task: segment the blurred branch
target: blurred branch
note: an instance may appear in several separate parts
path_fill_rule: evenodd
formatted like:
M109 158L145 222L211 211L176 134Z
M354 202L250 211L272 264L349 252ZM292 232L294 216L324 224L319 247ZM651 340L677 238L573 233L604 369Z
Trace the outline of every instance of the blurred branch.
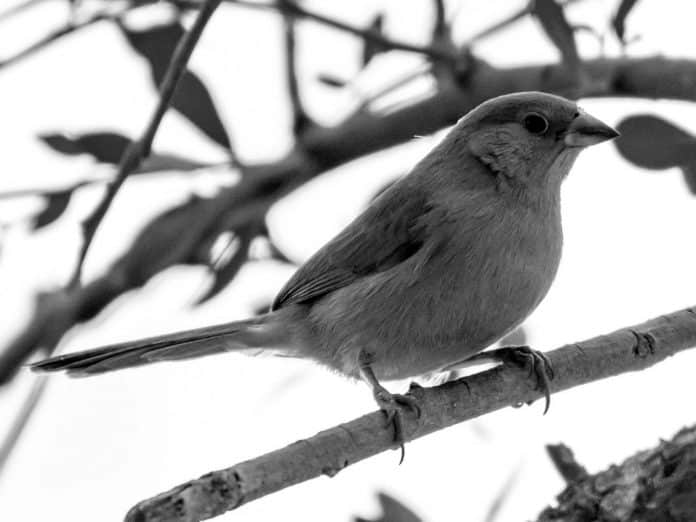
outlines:
M3 439L2 445L0 445L0 474L1 474L29 420L45 389L47 382L47 376L46 375L36 376L29 393L23 403L15 419Z
M324 475L331 477L348 466L395 447L391 427L385 426L383 413L378 411L321 432L310 438L296 442L286 447L226 469L212 472L138 504L129 511L125 522L191 521L211 518L249 502L296 484ZM696 345L696 308L689 308L582 342L567 345L547 353L556 375L551 384L551 392L556 392L628 372L643 370L673 355ZM540 399L543 393L535 389L535 384L525 369L509 366L499 366L494 369L431 388L411 387L410 394L417 400L421 410L420 418L404 415L404 434L406 440L412 440L461 422L507 407Z
M47 0L26 0L23 2L15 5L11 7L4 11L0 12L0 22L5 22L6 20L23 12Z
M278 0L279 4L279 10L285 13L283 17L285 42L286 74L287 84L293 117L293 132L296 136L300 135L307 126L311 125L311 121L303 107L299 92L297 72L297 64L295 20L293 16L286 14L291 8L285 6L288 4L294 4L294 0Z
M557 496L558 506L548 507L538 517L537 522L549 522L594 520L644 522L667 521L687 521L696 520L696 435L696 425L681 430L669 441L662 441L655 447L632 455L623 462L593 475L585 474L571 481L563 492Z
M71 34L91 26L99 22L107 20L115 20L121 17L129 8L118 14L100 13L82 22L76 24L71 22L66 23L65 25L53 31L44 37L13 55L3 60L0 60L0 70L10 65L16 64L17 62L54 43L64 37Z
M582 465L578 463L571 449L565 445L560 443L553 445L547 445L546 448L550 458L558 471L565 481L570 484L577 482L589 476L586 470Z
M275 4L262 3L244 0L227 0L230 2L240 6L257 9L273 9L278 10L289 16L315 21L322 24L354 35L382 46L389 49L411 52L428 56L432 59L447 62L454 62L456 58L455 54L438 49L431 46L419 46L387 37L377 31L359 28L325 15L308 10L294 2L282 2Z
M78 260L70 283L71 287L79 285L83 263L97 229L120 188L130 174L137 170L143 160L148 157L155 135L176 91L177 85L185 71L189 59L208 21L222 0L207 0L202 6L191 29L183 36L176 48L160 88L159 101L142 136L128 147L122 157L115 180L109 184L105 195L93 212L83 223L83 243L78 256Z
M75 288L66 294L60 293L62 305L58 307L38 305L29 324L0 354L0 385L8 383L23 361L42 346L54 346L63 334L74 325L92 318L118 295L143 285L149 278L171 266L208 260L205 249L242 208L261 200L268 206L310 180L333 168L374 152L409 141L416 135L427 135L453 124L466 112L490 97L521 90L543 90L562 94L570 84L566 68L560 65L525 66L501 69L476 61L466 88L442 87L430 97L385 114L361 112L333 127L313 127L304 134L302 147L277 162L247 166L239 183L222 191L215 197L181 205L151 222L122 256L106 273L84 288ZM656 57L593 60L584 62L584 67L590 76L605 87L602 91L586 92L586 96L609 96L696 101L696 61Z

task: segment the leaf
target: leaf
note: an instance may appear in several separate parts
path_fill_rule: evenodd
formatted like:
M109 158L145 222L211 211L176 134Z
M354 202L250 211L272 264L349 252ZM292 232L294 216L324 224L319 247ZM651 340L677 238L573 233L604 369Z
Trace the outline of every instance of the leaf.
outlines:
M628 161L640 167L655 170L661 170L676 167L681 169L685 181L691 193L696 194L696 137L687 131L661 118L646 114L631 116L623 120L617 127L622 136L616 141L616 146L620 154Z
M626 44L625 35L625 21L628 15L638 1L636 0L621 0L616 13L612 20L612 26L618 38L622 44Z
M33 221L31 226L32 230L37 230L53 222L61 216L67 208L74 190L69 190L51 193L47 195L47 201L46 205L42 211L34 217Z
M209 91L200 79L192 71L186 70L180 80L172 101L172 107L185 117L211 139L229 150L231 146L229 137L219 116ZM122 31L132 48L149 62L153 83L159 87L164 78L169 64L177 44L186 32L183 27L178 21L173 23L154 27L144 31L133 31L121 26Z
M106 163L117 164L131 140L124 136L110 132L97 132L85 134L72 138L64 134L58 133L39 135L39 139L53 149L64 154L74 155L83 154L83 153L92 155L97 161Z
M618 124L617 128L621 135L615 142L618 151L624 158L638 166L647 169L660 170L683 165L692 165L696 163L696 138L688 132L659 117L646 114L641 114L628 117Z
M527 334L524 327L521 326L514 330L502 339L501 338L500 345L503 346L522 346L526 345L527 341Z
M365 38L362 55L362 64L363 68L377 55L388 50L384 45L378 42ZM383 36L384 13L378 13L366 28L366 30Z
M40 135L39 139L54 150L69 155L88 154L94 157L99 162L111 164L118 164L124 151L131 143L130 139L120 134L109 132L97 132L80 135L74 138L64 134L58 133ZM159 154L153 152L141 165L135 173L147 173L168 170L175 170L186 171L205 167L206 164L171 154Z
M545 32L550 39L560 52L564 63L572 67L578 67L580 60L575 41L573 29L567 20L562 7L554 0L533 0L533 12L540 22Z
M244 234L236 237L235 245L235 251L223 265L216 267L213 273L214 277L213 283L200 298L197 299L195 304L200 305L218 295L235 277L248 259L249 248L253 238L248 234Z
M342 88L347 85L347 81L332 75L324 73L317 75L317 80L322 83L330 87L337 88Z
M378 499L382 510L382 514L380 518L372 520L356 517L353 522L422 522L422 519L400 502L386 493L380 492L378 495Z

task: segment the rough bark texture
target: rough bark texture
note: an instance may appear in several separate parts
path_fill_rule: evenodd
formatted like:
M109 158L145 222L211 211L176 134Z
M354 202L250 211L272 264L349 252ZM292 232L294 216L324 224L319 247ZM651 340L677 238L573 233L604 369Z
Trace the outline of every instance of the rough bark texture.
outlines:
M126 522L154 522L167 521L190 522L211 518L284 488L322 475L333 476L347 466L394 447L393 432L385 427L384 417L381 412L373 412L270 453L185 483L134 506L126 517ZM642 370L680 351L696 345L696 308L689 308L605 335L565 346L547 353L556 373L550 391L555 392L626 372ZM500 367L432 388L414 388L410 392L417 400L422 412L419 420L407 414L404 419L405 438L410 440L505 407L538 399L542 395L524 369L510 366Z
M683 429L668 441L661 441L655 448L637 453L618 465L613 465L606 470L569 481L567 488L557 496L558 506L545 508L536 522L692 522L696 520L696 425Z

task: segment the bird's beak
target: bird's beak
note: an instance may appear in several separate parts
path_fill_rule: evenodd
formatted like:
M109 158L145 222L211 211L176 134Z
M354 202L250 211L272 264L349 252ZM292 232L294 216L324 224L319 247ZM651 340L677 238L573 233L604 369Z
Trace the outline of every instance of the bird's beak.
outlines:
M594 117L581 110L578 115L569 126L564 138L565 145L569 147L585 147L593 145L616 138L620 135L616 130Z

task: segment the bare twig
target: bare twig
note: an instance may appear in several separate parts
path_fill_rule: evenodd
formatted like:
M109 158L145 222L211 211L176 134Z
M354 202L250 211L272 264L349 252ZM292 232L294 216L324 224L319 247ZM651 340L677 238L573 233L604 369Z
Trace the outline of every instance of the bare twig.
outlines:
M453 62L456 57L453 53L448 52L429 46L420 46L387 37L377 31L356 27L326 15L307 10L293 2L272 4L255 2L246 0L227 0L230 2L240 6L256 9L273 10L281 10L286 14L295 17L314 21L351 34L380 45L386 48L426 55L432 59L447 62Z
M1 475L7 462L33 413L45 389L48 380L46 375L41 375L36 377L29 393L23 403L13 423L4 437L0 450L0 475Z
M284 25L286 74L286 78L291 106L293 113L293 131L295 135L299 135L311 122L303 107L299 92L296 58L297 60L296 44L295 18L286 13L293 7L287 7L283 5L292 4L294 0L278 0L280 4L279 8L284 14L283 19Z
M178 43L160 87L159 101L142 136L138 140L131 143L123 154L115 180L108 185L106 194L94 211L83 223L83 233L84 239L70 284L72 288L79 284L83 264L92 241L99 225L123 183L129 175L137 169L142 161L149 155L155 135L164 116L168 109L176 90L179 81L186 69L187 63L208 21L222 0L207 0L202 6L191 29L184 35Z
M19 14L28 9L47 0L26 0L19 4L15 5L0 13L0 22L3 22L10 18Z
M171 490L139 503L129 511L125 522L179 522L208 519L285 488L323 475L332 476L348 466L394 447L393 431L385 426L383 413L377 411L319 433L312 437L259 457L182 484ZM562 347L547 353L555 371L555 378L551 383L551 392L557 392L627 372L643 370L673 355L696 345L696 308L689 308L605 335ZM538 399L543 395L524 369L510 366L500 366L490 370L432 388L412 387L410 393L420 406L421 416L417 420L413 415L404 416L404 435L406 440L412 440L461 422L513 405Z
M0 60L0 69L15 64L21 60L30 56L36 52L54 43L64 37L71 34L91 26L99 22L107 20L116 20L126 12L124 11L118 14L99 13L88 19L77 24L68 23L52 32L25 48L13 55L3 60Z

